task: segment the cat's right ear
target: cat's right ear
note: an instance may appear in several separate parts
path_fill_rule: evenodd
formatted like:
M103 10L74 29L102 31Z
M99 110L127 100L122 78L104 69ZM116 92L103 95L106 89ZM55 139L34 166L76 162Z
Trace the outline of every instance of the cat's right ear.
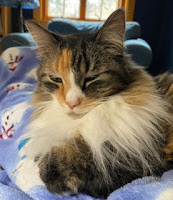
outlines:
M118 9L111 14L105 22L104 24L98 33L97 38L96 38L98 42L100 42L104 45L108 45L109 47L109 49L116 50L118 54L123 52L123 46L125 30L125 13L123 9Z
M46 29L42 27L38 24L31 20L27 21L25 23L28 30L31 34L36 43L37 43L39 51L40 56L46 55L47 54L51 52L52 52L53 48L57 48L58 41L55 38L52 33L47 30Z

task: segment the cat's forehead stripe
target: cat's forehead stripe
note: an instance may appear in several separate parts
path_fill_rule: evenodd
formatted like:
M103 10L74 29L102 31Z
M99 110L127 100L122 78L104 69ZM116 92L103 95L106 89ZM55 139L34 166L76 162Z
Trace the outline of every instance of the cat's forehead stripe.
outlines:
M64 83L63 83L59 89L59 93L58 91L57 96L60 102L62 101L63 102L66 96L66 95L70 88L70 83L71 85L69 77L71 69L71 65L72 51L68 49L64 49L61 54L55 67L56 72L58 73L63 80Z
M61 84L61 85L57 93L56 92L56 96L58 99L60 104L63 104L64 101L75 102L81 95L81 90L76 86L75 79L74 75L71 68L72 60L72 51L68 49L64 49L61 54L55 67L55 68L57 72L63 80L63 84Z
M62 52L55 67L55 69L57 72L58 73L59 73L65 76L68 72L69 73L71 67L72 51L68 49L64 49L63 51L62 49Z

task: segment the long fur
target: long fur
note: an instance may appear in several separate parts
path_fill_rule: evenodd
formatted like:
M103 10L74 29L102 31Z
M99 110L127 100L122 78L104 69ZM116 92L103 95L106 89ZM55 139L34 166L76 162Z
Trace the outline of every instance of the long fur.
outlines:
M38 77L38 83L33 98L34 115L28 127L28 133L22 137L30 139L21 151L22 156L24 153L31 162L36 158L40 158L38 164L40 176L48 189L52 192L60 194L69 190L86 193L101 198L107 196L110 192L136 178L148 175L155 175L157 170L161 173L166 169L168 157L172 159L172 132L170 124L172 118L169 105L165 102L171 103L168 100L172 99L172 93L165 98L165 89L160 86L162 81L155 80L141 67L132 62L129 56L125 55L123 46L125 26L125 18L124 11L120 9L116 11L111 15L97 34L77 35L62 36L51 33L32 22L28 23L29 30L38 44L41 63L37 73ZM171 138L171 143L168 142L169 138ZM45 43L45 36L47 39Z
M51 147L59 145L63 147L68 140L77 137L79 133L88 144L92 151L98 166L103 170L106 176L106 171L105 164L107 159L115 165L126 168L129 167L132 171L136 168L133 169L133 160L134 156L143 166L143 168L152 171L150 161L145 158L146 153L152 159L154 154L156 164L164 165L160 159L158 148L159 141L164 141L164 135L160 126L160 122L169 122L169 115L165 108L166 105L160 97L153 93L148 99L145 106L133 105L127 104L121 95L116 95L109 100L100 104L80 119L74 119L62 112L60 107L55 99L47 102L38 104L38 108L36 108L41 110L39 117L32 121L29 127L30 131L24 137L30 139L23 151L27 154L28 158L32 160L37 156L41 156L51 151ZM116 150L116 154L112 152L105 146L105 142L109 142ZM123 158L128 165L122 166L121 159Z

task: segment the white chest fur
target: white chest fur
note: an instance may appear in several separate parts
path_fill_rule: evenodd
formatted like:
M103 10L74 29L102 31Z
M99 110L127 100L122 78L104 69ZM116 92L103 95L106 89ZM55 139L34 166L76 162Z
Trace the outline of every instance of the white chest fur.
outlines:
M83 117L78 119L73 119L62 112L56 101L49 102L43 105L44 110L40 116L31 122L30 127L30 131L23 137L29 137L30 139L26 146L23 148L22 153L26 154L28 158L33 159L37 156L43 155L50 151L53 146L60 145L64 145L67 140L75 137L79 132L83 137L90 147L97 162L104 168L104 162L105 158L111 159L118 163L119 158L126 152L128 154L127 159L127 163L129 156L135 156L143 162L145 166L149 167L148 161L144 157L145 152L155 155L156 160L159 160L157 149L153 141L163 136L156 127L159 127L159 119L168 119L168 116L164 108L164 104L160 98L156 96L151 96L145 106L131 105L126 103L121 96L117 96L113 99L103 103L93 109ZM104 146L105 142L109 142L112 146L116 148L116 155L112 155Z

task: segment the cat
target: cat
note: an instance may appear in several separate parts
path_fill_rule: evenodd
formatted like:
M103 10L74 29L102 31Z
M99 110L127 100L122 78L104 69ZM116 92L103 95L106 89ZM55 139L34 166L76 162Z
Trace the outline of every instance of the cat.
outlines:
M40 63L37 73L38 83L33 95L32 104L34 111L31 122L29 126L30 130L25 136L30 138L25 150L28 157L38 162L40 176L49 191L61 195L66 195L75 194L79 192L91 195L98 198L106 198L112 191L137 178L150 175L157 176L161 175L164 171L172 167L171 163L173 155L173 139L172 112L173 106L172 102L173 94L173 75L169 74L165 74L154 78L146 72L144 68L138 65L132 61L129 55L126 55L123 45L125 28L125 14L123 9L118 9L110 15L102 27L97 33L87 34L62 35L48 31L33 21L26 22L27 28L32 35L38 46Z

